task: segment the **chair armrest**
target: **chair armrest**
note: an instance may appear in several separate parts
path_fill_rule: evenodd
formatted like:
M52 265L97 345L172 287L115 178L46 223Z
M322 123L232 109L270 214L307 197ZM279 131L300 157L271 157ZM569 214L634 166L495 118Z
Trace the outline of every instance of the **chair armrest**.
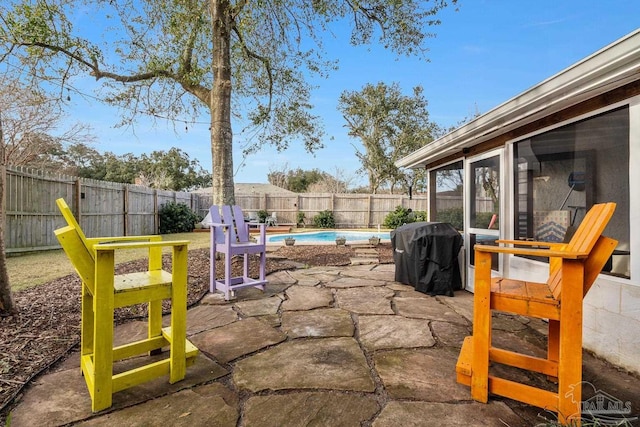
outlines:
M155 248L170 247L184 246L188 246L190 242L186 240L176 240L174 241L165 241L143 242L133 242L111 243L104 243L94 246L94 250L101 251L111 251L123 249Z
M583 252L578 252L555 249L545 249L523 248L483 245L474 245L474 251L493 253L501 253L517 255L535 256L552 258L554 257L566 259L582 259L587 257L589 253Z
M556 248L566 244L567 243L557 242L531 241L527 240L508 240L501 239L494 241L499 244L509 245L532 246L545 247L552 248Z
M158 235L143 235L139 236L129 236L109 237L105 237L87 238L87 243L91 245L108 243L113 242L124 242L147 241L152 242L157 241L161 241L162 237Z

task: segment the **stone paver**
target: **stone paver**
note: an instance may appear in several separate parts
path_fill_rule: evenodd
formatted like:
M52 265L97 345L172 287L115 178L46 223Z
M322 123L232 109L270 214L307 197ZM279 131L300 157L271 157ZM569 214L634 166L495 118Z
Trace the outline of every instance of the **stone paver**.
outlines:
M454 297L438 296L435 297L438 301L444 304L466 319L470 324L473 320L473 295L471 292L463 291L454 291Z
M233 380L238 388L249 391L297 389L328 389L352 391L372 392L375 388L366 360L356 340L352 338L324 338L309 340L297 340L283 343L258 354L246 358L236 363L233 372Z
M429 328L429 322L421 319L410 319L397 316L372 316L362 315L358 316L359 334L360 341L365 348L370 351L385 349L401 348L430 347L436 344Z
M446 346L450 346L458 349L462 347L462 343L465 337L471 335L472 331L470 326L461 326L463 325L448 322L436 321L432 321L430 324L433 333L440 343Z
M212 355L220 362L226 363L239 357L251 353L268 346L273 345L285 340L286 336L262 321L252 318L249 318L215 329L191 336L191 340L199 349Z
M320 284L320 280L316 277L312 275L302 273L297 270L287 272L295 280L295 284L299 286L316 286ZM334 276L335 279L338 276Z
M207 330L223 326L238 320L237 314L231 306L213 306L199 305L187 311L187 335L192 335ZM170 317L166 316L164 320L165 325L169 324Z
M370 268L373 266L362 266L361 269L352 268L343 272L342 275L345 277L349 277L367 279L375 281L394 282L394 273L379 268L377 268L381 266L375 266L374 268ZM370 257L373 258L378 258L374 257ZM367 267L366 269L363 267Z
M365 278L341 277L331 282L325 284L330 288L341 288L368 287L378 287L383 286L387 283L382 280L369 279Z
M208 426L235 427L239 416L239 409L237 396L221 384L215 383L177 392L174 394L151 400L139 405L98 417L79 424L80 426L95 427L103 426L107 427L116 426L140 427L161 425L181 427Z
M457 352L445 349L418 349L414 350L401 349L374 353L374 362L376 370L383 382L386 390L393 399L404 399L421 400L435 402L450 402L454 400L466 400L470 398L469 390L456 382L455 371L455 365L457 358Z
M92 414L91 409L91 400L83 377L78 368L72 368L43 376L33 383L29 390L21 400L21 404L15 409L12 415L12 426L58 426L89 418ZM169 383L167 375L114 394L112 410L122 409L166 394L172 393L214 380L227 374L226 370L205 356L200 354L193 365L188 368L185 379L173 384ZM133 362L139 362L139 358L117 363L126 370L134 367ZM144 359L147 364L150 359Z
M520 316L514 316L508 315L504 313L498 313L494 312L492 315L492 329L496 330L509 331L513 332L516 331L520 331L525 330L530 319Z
M394 300L398 315L413 318L436 320L466 324L466 320L449 307L441 303L435 298L411 298L395 297Z
M282 329L290 338L311 337L324 337L353 336L355 328L350 313L341 309L330 308L328 309L317 309L312 311L286 312L282 313Z
M258 316L263 316L276 314L282 303L282 299L277 296L272 296L272 297L255 300L243 301L235 303L235 305L240 312L245 316L253 317Z
M529 425L502 402L492 402L488 404L474 403L449 403L425 402L391 401L384 408L373 423L372 427L423 427L427 426L440 427L457 427L461 426L478 427L523 427Z
M289 427L320 426L360 426L362 422L370 419L381 409L374 398L356 395L331 392L297 392L284 395L254 396L247 400L243 417L244 425L254 427L278 427L285 426Z
M333 295L330 289L295 285L287 289L285 293L288 299L283 302L282 306L282 310L287 311L311 310L316 308L329 306L333 301Z
M386 285L386 287L395 291L402 292L416 292L413 286L402 284L398 282L391 282Z
M274 285L292 285L296 283L296 279L287 271L279 271L268 275L266 278L269 284Z
M336 296L337 306L343 309L360 314L394 314L392 309L390 300L394 292L383 287L378 287L374 288L359 288L339 289Z

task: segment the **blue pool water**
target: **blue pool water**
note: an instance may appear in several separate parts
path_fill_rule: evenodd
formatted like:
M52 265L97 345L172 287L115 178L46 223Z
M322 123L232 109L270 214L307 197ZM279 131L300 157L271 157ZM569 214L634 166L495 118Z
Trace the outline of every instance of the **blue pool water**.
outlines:
M383 240L390 240L390 232L358 232L352 231L348 232L332 231L319 231L317 232L310 232L272 235L267 237L267 243L276 243L283 242L286 237L293 237L297 243L300 242L334 242L337 236L345 237L348 243L352 241L365 241L374 236L379 237Z

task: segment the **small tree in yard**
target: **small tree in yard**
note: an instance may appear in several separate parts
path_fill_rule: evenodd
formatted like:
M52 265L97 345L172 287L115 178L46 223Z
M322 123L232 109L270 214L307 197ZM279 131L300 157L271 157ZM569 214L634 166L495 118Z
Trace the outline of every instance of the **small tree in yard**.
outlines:
M414 87L412 96L404 95L396 82L390 85L381 82L375 85L368 84L360 91L345 91L341 94L338 108L342 113L351 137L359 139L365 150L356 149L356 155L362 163L360 171L368 175L370 192L375 194L383 185L387 184L392 194L397 186L402 186L405 191L421 179L422 172L404 172L395 166L395 161L426 144L432 141L440 128L430 121L427 109L427 102L421 86Z

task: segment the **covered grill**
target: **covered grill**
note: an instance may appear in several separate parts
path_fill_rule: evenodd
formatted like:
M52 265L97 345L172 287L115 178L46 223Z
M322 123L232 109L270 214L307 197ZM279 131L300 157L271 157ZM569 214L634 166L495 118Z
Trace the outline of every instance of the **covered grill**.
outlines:
M453 296L453 291L462 288L458 259L458 255L462 245L462 236L450 223L428 222L416 222L401 226L390 232L395 266L395 281L414 286L417 291L431 295L442 295Z

